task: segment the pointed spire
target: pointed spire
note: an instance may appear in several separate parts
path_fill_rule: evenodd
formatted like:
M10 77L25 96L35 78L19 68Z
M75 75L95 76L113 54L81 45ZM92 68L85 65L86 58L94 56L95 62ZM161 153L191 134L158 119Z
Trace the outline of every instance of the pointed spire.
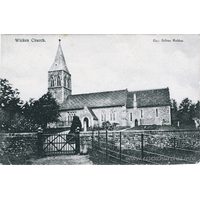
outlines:
M66 63L63 52L61 46L61 39L59 39L59 43L56 55L54 62L49 71L63 70L69 73Z

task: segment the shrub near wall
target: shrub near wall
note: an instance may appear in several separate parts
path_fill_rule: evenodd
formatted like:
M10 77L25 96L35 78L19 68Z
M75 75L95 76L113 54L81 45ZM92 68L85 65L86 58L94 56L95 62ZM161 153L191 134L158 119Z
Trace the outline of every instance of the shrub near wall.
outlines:
M26 161L37 154L37 133L10 133L8 134L0 134L0 163L8 165L11 164L18 164L22 165L23 164L27 164L27 162Z

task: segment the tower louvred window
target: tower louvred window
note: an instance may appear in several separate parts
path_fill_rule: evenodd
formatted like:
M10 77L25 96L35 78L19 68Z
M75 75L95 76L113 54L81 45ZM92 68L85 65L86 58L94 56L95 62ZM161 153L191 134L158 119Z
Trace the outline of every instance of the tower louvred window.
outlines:
M54 87L54 79L55 78L51 77L51 87Z
M57 78L57 86L61 86L61 80L59 75Z
M66 88L67 82L66 76L65 75L64 80L64 85Z
M66 87L70 88L70 78L68 78L68 79L67 83L68 81L68 86Z

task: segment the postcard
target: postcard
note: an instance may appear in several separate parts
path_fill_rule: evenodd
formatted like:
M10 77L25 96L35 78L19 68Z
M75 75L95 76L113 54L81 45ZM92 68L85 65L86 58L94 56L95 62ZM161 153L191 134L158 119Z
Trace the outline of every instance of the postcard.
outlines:
M55 35L18 35L1 35L1 60L0 77L1 81L0 102L0 164L5 165L163 165L192 164L199 163L200 157L200 110L199 106L200 46L200 40L199 35L107 35L72 35L65 34Z

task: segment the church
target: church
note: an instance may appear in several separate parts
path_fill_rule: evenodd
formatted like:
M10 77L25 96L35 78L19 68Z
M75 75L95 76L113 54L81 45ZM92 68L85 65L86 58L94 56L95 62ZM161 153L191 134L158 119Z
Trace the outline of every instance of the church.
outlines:
M114 123L123 126L127 126L134 127L142 125L171 125L170 100L169 88L154 89L150 90L129 91L126 89L122 90L98 92L83 94L72 94L72 80L71 75L67 67L63 52L61 46L61 41L60 39L55 59L51 67L48 72L48 90L58 102L60 105L60 122L55 126L60 127L67 127L71 126L72 120L74 115L78 116L80 119L85 131L90 127L97 125L101 125L104 121L108 121L112 124Z

